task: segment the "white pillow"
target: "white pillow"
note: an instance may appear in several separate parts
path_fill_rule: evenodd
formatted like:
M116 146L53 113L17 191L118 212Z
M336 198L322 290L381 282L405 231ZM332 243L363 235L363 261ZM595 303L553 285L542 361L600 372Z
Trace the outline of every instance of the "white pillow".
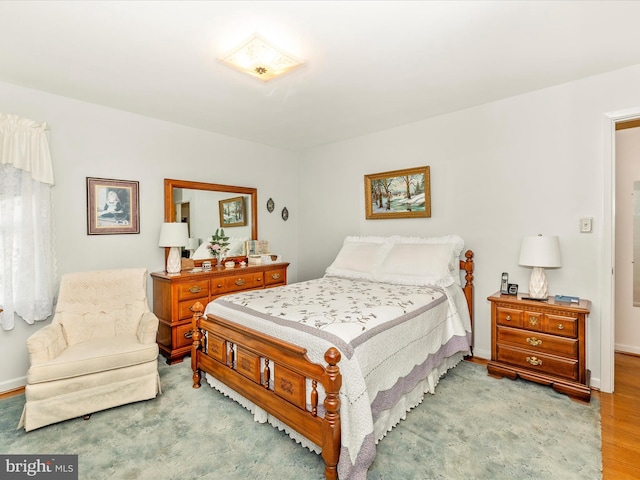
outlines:
M455 245L450 243L394 243L380 268L375 275L376 281L405 285L434 285L444 287L452 285L455 281L449 267Z
M332 264L326 269L325 274L329 276L335 276L347 278L358 279L374 280L374 273L383 261L389 247L386 237L346 237L342 247Z
M451 235L436 237L413 237L393 236L389 237L389 241L394 244L398 243L403 244L449 244L452 246L451 255L449 262L449 273L456 283L461 284L460 275L460 256L464 248L464 240L458 235L453 234Z

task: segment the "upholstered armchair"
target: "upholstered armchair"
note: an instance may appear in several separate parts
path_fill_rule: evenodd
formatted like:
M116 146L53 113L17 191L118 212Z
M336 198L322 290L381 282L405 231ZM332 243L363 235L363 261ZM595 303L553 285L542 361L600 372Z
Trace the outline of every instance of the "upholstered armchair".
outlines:
M58 300L52 322L29 337L27 343L30 361L25 392L26 401L19 427L28 431L54 423L129 403L154 398L160 391L158 368L158 348L156 340L159 319L149 310L146 291L147 270L143 269L121 269L67 274L62 276Z

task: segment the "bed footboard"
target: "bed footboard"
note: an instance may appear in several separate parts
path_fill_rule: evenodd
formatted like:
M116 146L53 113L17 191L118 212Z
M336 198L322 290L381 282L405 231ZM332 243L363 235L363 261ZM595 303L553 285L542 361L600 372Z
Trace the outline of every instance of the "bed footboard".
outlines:
M200 388L201 372L206 372L254 403L320 447L325 465L325 477L331 480L337 479L337 467L341 439L339 390L342 384L342 378L338 364L342 355L336 348L329 348L324 356L327 366L312 363L307 357L305 349L212 315L203 316L204 306L198 302L193 307L193 342L191 358L193 374L193 388ZM323 404L325 413L323 417L318 412L319 396L318 384L322 385L325 393Z

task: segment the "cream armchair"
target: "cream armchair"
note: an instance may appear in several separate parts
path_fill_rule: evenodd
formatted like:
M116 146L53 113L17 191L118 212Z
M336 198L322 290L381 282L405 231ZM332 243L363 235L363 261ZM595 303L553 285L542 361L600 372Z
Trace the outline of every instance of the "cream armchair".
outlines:
M161 391L158 370L158 347L156 343L158 319L149 309L146 292L147 271L143 269L121 269L67 274L62 276L58 300L52 323L36 332L27 340L30 363L25 391L26 402L18 428L24 427L28 431L54 423L129 403L153 398Z

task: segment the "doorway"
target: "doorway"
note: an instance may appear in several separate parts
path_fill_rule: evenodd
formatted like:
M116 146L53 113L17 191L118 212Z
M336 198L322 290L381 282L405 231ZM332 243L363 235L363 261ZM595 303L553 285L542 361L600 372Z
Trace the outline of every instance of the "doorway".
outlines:
M615 205L616 185L615 181L616 167L616 124L624 122L640 120L640 107L623 111L608 113L604 115L603 129L603 219L601 267L602 275L601 344L600 354L601 358L601 377L600 388L602 392L610 393L614 391L615 347L615 216Z

